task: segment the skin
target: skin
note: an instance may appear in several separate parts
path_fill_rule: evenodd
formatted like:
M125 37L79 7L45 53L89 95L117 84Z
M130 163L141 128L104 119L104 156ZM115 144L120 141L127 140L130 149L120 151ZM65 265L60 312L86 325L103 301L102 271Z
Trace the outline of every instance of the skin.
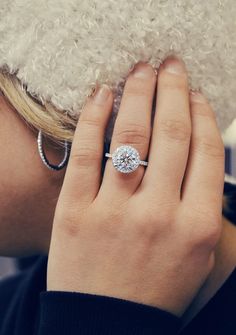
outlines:
M227 279L235 268L236 264L236 226L226 218L222 217L222 221L223 227L221 236L219 241L216 247L216 251L215 264L213 268L208 277L188 308L182 318L183 322L183 326L186 326L197 314L217 292Z
M16 256L29 255L40 253L48 253L51 236L52 224L54 217L54 213L63 182L65 170L56 173L47 169L42 163L38 155L36 139L37 137L37 132L33 132L19 116L15 110L0 96L1 139L0 146L2 157L2 163L0 167L1 182L0 187L0 199L1 203L0 212L0 254ZM217 245L216 252L216 262L202 288L198 293L184 316L187 323L218 289L233 269L236 263L236 250L231 246L236 245L236 236L235 227L229 222L222 218L223 226L221 237ZM59 162L63 154L60 148L56 148L49 140L44 140L44 146L47 153L47 157L54 163ZM228 260L222 263L222 258ZM34 215L30 215L28 208ZM25 160L21 157L28 157ZM20 139L20 147L18 144Z
M0 139L1 164L0 167L0 231L0 255L7 256L25 256L40 253L46 253L49 246L53 214L63 180L65 170L59 171L55 173L44 166L39 156L37 146L37 132L32 130L13 108L7 102L3 95L0 95L0 122L1 126ZM44 139L44 148L49 159L56 164L61 160L63 153L57 148L50 143L48 139Z

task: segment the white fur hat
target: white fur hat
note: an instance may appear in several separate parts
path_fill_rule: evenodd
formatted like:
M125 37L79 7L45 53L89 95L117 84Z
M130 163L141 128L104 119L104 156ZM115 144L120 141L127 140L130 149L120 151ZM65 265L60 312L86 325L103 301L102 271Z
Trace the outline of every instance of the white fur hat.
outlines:
M96 83L106 83L111 86L116 94L112 123L118 110L123 84L130 67L140 60L146 61L157 67L168 54L175 54L184 60L188 70L190 88L201 88L215 111L220 129L224 131L236 115L236 0L210 0L206 1L186 0L67 0L0 0L0 68L5 68L11 73L15 73L22 83L26 85L29 93L42 102L49 101L58 108L74 115L79 115L86 97ZM105 136L110 139L112 126Z

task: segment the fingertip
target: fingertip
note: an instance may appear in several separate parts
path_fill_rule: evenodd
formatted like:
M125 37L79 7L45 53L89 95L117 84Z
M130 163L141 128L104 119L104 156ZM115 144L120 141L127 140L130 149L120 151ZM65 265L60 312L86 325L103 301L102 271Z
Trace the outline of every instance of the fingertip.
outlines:
M102 105L106 104L109 100L110 94L111 96L111 91L110 87L106 84L102 84L101 86L97 86L97 87L92 96L91 97L94 103L98 105Z
M206 98L201 91L197 90L192 90L191 88L190 93L190 98L191 102L196 103L194 102L201 103L207 103L207 99Z

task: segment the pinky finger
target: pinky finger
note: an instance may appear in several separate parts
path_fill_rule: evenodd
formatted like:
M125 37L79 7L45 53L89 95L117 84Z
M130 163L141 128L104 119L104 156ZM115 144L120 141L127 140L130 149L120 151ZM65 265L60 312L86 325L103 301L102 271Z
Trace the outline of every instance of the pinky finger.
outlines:
M182 201L185 201L195 208L201 205L200 211L207 204L208 206L212 206L213 210L221 209L222 204L224 180L224 166L225 162L224 155L224 145L217 124L215 114L204 95L199 92L194 94L190 93L190 105L192 124L192 134L187 167L184 180L182 187Z

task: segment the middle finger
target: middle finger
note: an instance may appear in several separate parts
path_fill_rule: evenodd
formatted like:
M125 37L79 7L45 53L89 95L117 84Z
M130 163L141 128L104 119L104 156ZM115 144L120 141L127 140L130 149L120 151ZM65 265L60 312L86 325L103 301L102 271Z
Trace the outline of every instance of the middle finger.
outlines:
M134 69L130 74L125 85L120 107L115 124L110 147L110 153L113 153L118 146L125 145L129 145L138 150L141 160L145 160L147 156L149 146L151 130L151 120L153 97L156 87L156 74L154 69L151 65L141 62L136 65ZM130 196L137 188L144 174L144 167L140 165L134 172L125 174L117 171L112 163L112 159L108 159L106 163L101 190L109 191L114 188L120 196L121 194Z
M188 157L191 134L191 119L189 97L188 79L186 67L183 61L174 56L169 56L160 67L158 73L158 85L155 117L149 154L149 163L141 186L148 187L152 194L156 194L161 189L166 197L170 199L180 200L180 192Z

